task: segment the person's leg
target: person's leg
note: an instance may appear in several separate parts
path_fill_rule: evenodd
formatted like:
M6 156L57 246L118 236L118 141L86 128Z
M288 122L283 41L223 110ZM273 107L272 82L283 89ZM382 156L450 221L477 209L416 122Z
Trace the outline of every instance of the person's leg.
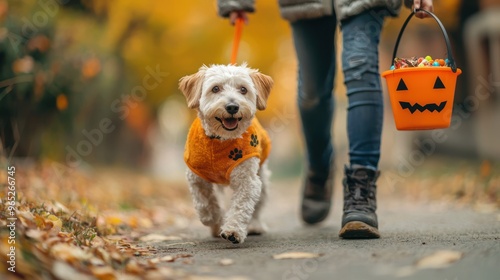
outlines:
M382 91L380 82L378 49L380 34L383 22L383 12L367 11L346 21L342 22L343 45L342 62L348 99L347 127L349 142L350 165L359 164L377 170L380 154L380 149L383 115L383 102Z
M302 216L304 221L311 224L322 221L328 214L331 204L331 183L329 179L333 149L331 137L331 130L334 106L334 100L332 94L336 66L335 55L335 40L336 18L335 15L314 19L300 20L291 24L296 52L298 60L298 103L304 137L307 156L307 165L308 171L306 175L302 205Z
M344 212L342 223L341 237L348 238L370 238L379 237L377 217L375 213L376 209L376 187L375 182L379 174L377 170L379 161L383 116L383 100L380 82L378 50L381 29L386 12L382 10L371 10L352 17L342 22L343 45L342 62L348 99L347 128L349 143L350 166L345 168L344 189Z

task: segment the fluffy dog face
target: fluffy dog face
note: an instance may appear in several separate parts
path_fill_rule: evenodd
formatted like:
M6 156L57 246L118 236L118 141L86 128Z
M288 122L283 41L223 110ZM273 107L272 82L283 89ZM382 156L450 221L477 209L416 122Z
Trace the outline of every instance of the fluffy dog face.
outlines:
M245 132L254 117L257 110L264 110L273 82L270 77L250 68L243 64L242 66L228 65L222 65L202 66L197 73L181 78L179 84L179 88L185 95L189 108L197 109L205 131L208 136L219 136L223 139L229 139L236 138Z

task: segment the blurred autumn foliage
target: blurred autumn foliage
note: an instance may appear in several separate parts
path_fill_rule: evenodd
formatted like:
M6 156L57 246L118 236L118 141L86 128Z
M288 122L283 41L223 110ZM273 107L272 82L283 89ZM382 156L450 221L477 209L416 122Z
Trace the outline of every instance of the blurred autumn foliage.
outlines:
M197 1L196 5L175 1L148 1L45 0L8 1L0 0L0 55L2 68L0 74L0 128L4 155L39 157L46 156L59 160L78 161L78 157L85 157L85 161L142 165L148 153L145 142L149 127L154 123L157 110L168 97L182 100L177 88L178 78L194 72L203 64L228 63L233 30L228 22L217 17L215 1ZM285 22L280 20L276 4L263 1L259 4L262 11L245 31L249 34L241 46L240 57L252 61L251 65L267 73L279 70L279 59L284 47L291 53L291 45L281 46L288 36ZM97 132L103 119L109 120L108 128L114 133ZM79 145L83 141L89 141L92 145ZM280 65L286 65L291 62L283 59ZM95 138L87 137L84 130ZM290 76L284 83L290 82Z
M203 64L228 63L232 44L233 28L228 21L217 16L216 1L144 1L122 0L105 1L93 0L34 0L12 1L0 0L0 136L2 140L2 154L8 156L41 158L48 157L68 164L85 162L137 166L145 166L152 153L150 139L151 131L162 125L161 115L165 108L166 100L184 104L183 97L176 88L180 77L194 72ZM295 106L296 76L296 62L288 23L281 19L276 1L257 1L257 13L250 15L250 24L245 25L237 63L247 61L250 66L272 76L276 83L269 101L270 109L260 113L264 124L274 130L278 141L284 144L276 149L276 154L287 155L285 150L297 148L299 140L286 141L282 139L300 139ZM435 10L451 31L457 26L459 0L448 0L435 3ZM404 9L400 18L388 20L381 49L381 54L392 51L395 34L409 11ZM341 70L334 90L340 99L345 98ZM418 26L427 30L436 23L429 21ZM176 120L186 126L189 120L180 118ZM381 67L386 67L386 59L382 56ZM405 45L412 46L414 41L408 40ZM183 134L187 128L183 127L177 133Z

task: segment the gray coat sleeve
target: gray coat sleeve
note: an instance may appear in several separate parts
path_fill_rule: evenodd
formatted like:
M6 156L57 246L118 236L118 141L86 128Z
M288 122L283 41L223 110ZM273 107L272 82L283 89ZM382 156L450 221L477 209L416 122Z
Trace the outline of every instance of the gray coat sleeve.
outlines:
M218 8L218 14L222 17L228 17L231 12L234 11L239 11L254 12L255 10L255 1L253 0L217 0Z

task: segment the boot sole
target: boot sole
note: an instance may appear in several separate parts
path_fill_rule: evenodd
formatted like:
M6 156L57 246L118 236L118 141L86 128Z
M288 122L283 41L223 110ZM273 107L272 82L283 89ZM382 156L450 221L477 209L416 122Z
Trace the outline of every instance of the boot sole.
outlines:
M339 237L346 239L371 239L380 238L380 234L377 228L371 226L365 223L357 221L353 221L348 223L339 231Z

